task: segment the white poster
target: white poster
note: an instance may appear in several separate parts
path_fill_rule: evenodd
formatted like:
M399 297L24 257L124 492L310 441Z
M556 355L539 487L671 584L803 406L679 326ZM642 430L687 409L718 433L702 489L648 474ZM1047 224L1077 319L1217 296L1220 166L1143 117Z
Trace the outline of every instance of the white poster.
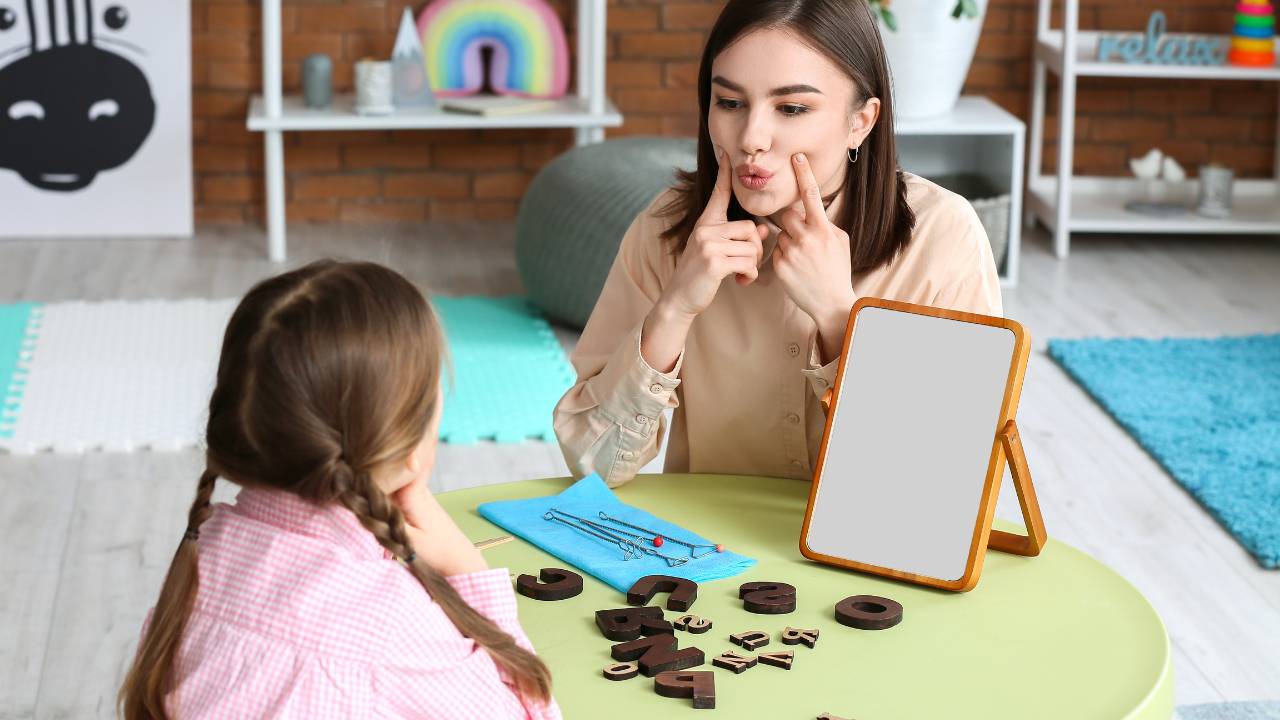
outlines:
M0 237L157 235L190 236L193 224L191 126L190 3L172 0L0 0Z

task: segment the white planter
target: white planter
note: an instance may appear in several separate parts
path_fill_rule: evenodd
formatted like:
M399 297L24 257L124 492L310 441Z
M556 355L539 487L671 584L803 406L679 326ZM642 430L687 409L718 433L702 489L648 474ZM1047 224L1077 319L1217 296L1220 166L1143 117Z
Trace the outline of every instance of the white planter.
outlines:
M988 0L977 0L979 14L976 18L950 16L955 0L893 0L890 7L897 21L897 31L890 30L880 21L880 31L886 51L894 90L894 113L896 118L918 119L943 115L951 111L958 99L973 58L985 15Z

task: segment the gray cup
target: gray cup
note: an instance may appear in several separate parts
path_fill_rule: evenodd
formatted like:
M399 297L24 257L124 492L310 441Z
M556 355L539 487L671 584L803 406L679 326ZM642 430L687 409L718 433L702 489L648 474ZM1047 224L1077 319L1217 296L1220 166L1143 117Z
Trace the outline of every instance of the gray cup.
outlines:
M332 94L332 62L326 54L316 53L306 57L303 63L302 79L304 102L307 107L324 109L330 105Z

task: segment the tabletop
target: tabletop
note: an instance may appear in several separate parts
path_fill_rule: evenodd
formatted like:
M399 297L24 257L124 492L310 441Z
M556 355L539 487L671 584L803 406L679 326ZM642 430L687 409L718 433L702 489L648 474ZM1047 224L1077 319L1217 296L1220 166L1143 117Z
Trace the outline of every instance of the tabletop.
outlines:
M796 480L744 476L665 474L642 475L613 491L621 499L759 561L739 576L699 584L697 600L688 612L711 620L714 626L704 634L675 633L680 647L702 648L707 663L691 669L714 672L717 713L742 717L815 718L824 712L852 720L928 718L1170 718L1174 707L1170 642L1161 619L1142 595L1121 576L1079 550L1051 538L1039 556L1031 559L990 550L975 590L956 594L809 562L797 549L810 484ZM546 602L517 595L520 621L553 675L554 693L567 718L649 718L659 713L681 716L697 713L690 700L659 696L650 677L613 681L602 677L613 644L595 627L595 611L627 607L626 595L584 573L584 592L570 599ZM477 541L506 533L475 512L481 502L558 494L573 482L569 477L499 484L439 494L440 502L467 535ZM862 593L890 598L903 605L903 622L886 630L866 631L837 624L833 613L837 601ZM750 654L729 641L730 634L759 629L772 635L770 643L755 652L791 650L795 653L791 670L758 664L738 675L710 664L713 657L729 650ZM739 584L750 581L786 582L797 588L797 610L781 616L747 613L738 597ZM573 567L518 538L484 552L490 567L535 575L544 567ZM815 648L780 643L781 632L788 627L820 630ZM665 610L666 594L658 594L650 604L663 606L668 621L684 613ZM1017 532L1018 526L997 520L997 527Z

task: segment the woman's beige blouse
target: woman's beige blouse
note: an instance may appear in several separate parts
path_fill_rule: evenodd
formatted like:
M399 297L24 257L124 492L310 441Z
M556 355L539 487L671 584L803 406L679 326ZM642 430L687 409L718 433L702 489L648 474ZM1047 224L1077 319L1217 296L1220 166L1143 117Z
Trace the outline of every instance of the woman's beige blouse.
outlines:
M744 287L726 277L711 305L693 323L675 369L667 375L650 368L639 352L642 322L673 275L676 259L659 233L674 221L655 214L670 198L670 191L659 196L633 221L623 239L599 298L571 359L579 378L554 409L554 425L566 462L576 478L596 471L611 488L627 482L659 452L665 424L664 410L674 407L664 471L740 474L810 479L825 424L820 398L834 379L837 362L820 365L815 323L786 295L767 259L756 282ZM906 173L908 202L917 215L912 241L891 263L852 278L856 294L999 316L1003 311L996 267L988 239L971 205L963 198L924 179ZM777 229L771 224L766 250L775 242ZM833 217L840 206L838 198L827 211Z

